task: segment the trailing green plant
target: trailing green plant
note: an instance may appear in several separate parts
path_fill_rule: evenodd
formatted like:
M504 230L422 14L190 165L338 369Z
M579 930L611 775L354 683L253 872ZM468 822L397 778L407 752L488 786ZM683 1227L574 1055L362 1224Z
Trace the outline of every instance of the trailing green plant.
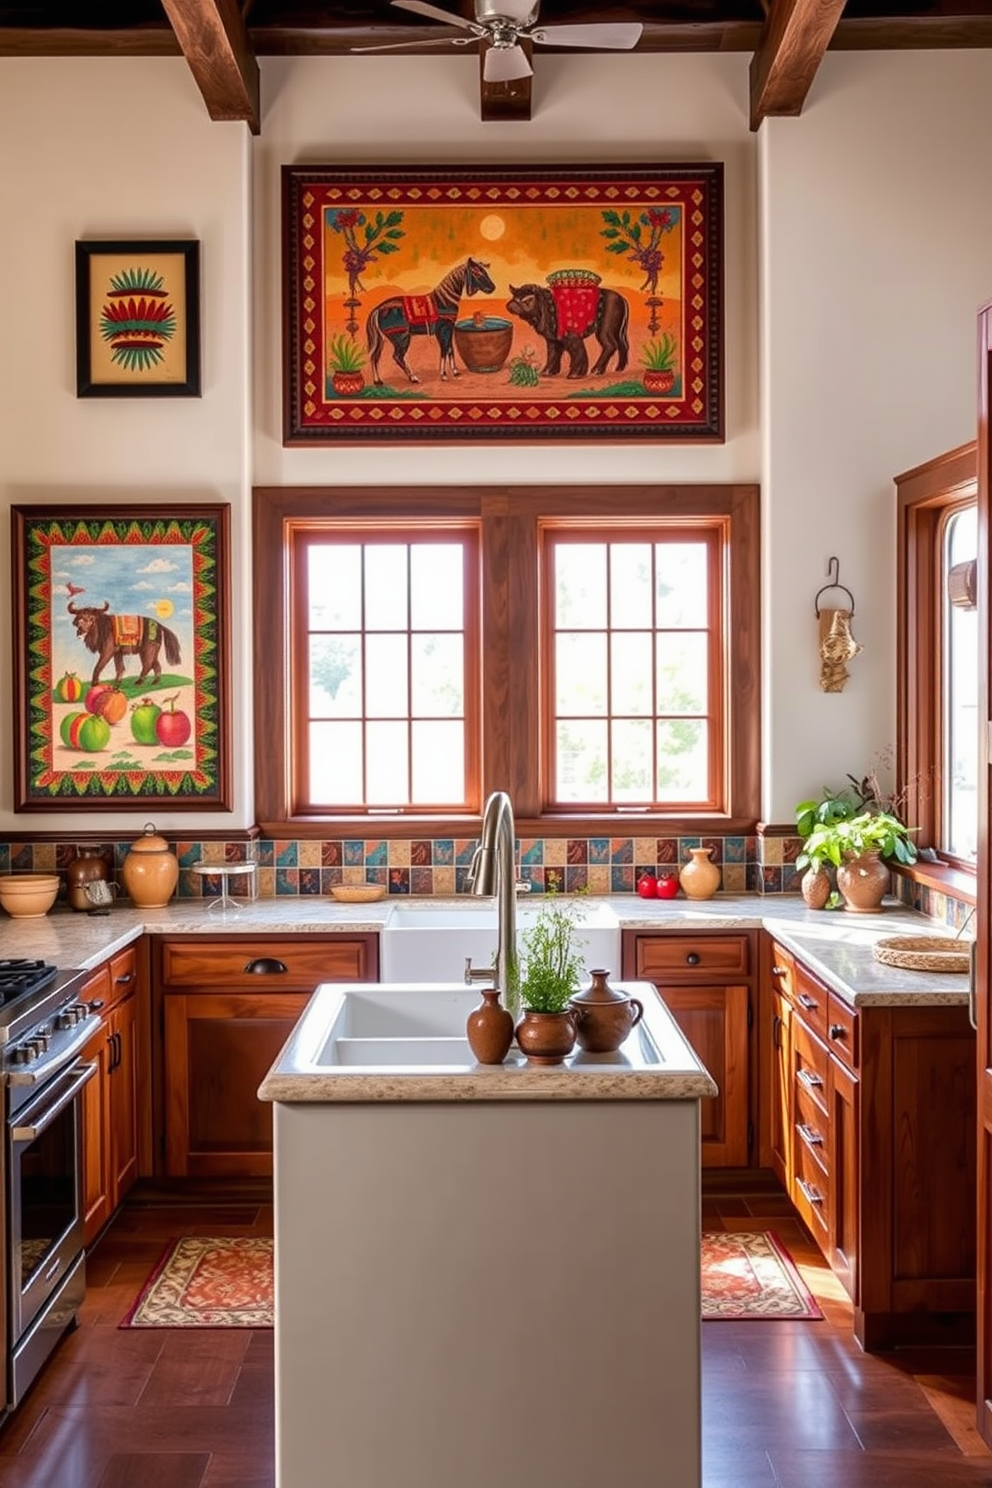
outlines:
M521 1000L525 1008L537 1012L562 1012L568 1009L570 999L578 990L583 963L578 947L585 943L576 937L576 925L581 912L574 904L560 904L552 901L542 906L533 924L520 935L523 952L519 986Z
M327 355L328 367L333 372L358 372L365 364L365 355L360 346L349 336L342 333L331 338L328 344Z
M831 863L838 868L845 860L871 852L878 852L882 858L908 865L916 861L917 849L909 834L918 829L906 826L896 815L884 810L866 809L857 814L815 826L804 844L804 855L810 863Z
M671 371L677 348L677 342L675 338L667 333L663 333L660 337L647 341L642 348L641 358L646 368L653 371Z

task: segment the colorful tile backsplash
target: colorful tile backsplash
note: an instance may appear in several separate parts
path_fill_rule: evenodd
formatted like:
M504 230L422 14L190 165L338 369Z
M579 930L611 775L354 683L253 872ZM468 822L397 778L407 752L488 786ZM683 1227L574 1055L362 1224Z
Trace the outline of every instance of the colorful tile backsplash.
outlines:
M382 884L390 895L449 896L468 893L468 876L477 839L247 839L223 841L170 838L180 862L178 898L216 898L222 890L219 877L192 872L193 865L256 861L255 886L245 877L230 880L228 889L236 897L313 896L328 894L333 885L368 881ZM801 875L794 865L802 845L798 836L757 835L717 836L517 839L519 872L535 892L635 893L638 878L646 872L658 875L677 872L693 848L705 845L720 868L722 893L798 894ZM58 871L77 855L76 841L34 843L0 841L0 872ZM895 890L908 905L957 929L966 923L972 906L899 877ZM109 864L118 872L133 838L99 844Z

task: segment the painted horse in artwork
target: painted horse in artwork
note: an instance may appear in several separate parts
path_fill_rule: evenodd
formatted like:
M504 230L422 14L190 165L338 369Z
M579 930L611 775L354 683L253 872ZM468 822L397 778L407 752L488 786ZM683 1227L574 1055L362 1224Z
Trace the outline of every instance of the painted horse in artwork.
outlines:
M412 384L420 381L405 360L413 336L436 336L440 355L440 379L446 380L449 369L452 377L458 376L453 350L453 336L461 298L479 293L492 294L497 289L488 272L488 265L470 257L465 262L449 272L429 294L411 296L395 295L381 301L367 316L366 336L373 381L376 386L382 386L379 364L385 344L389 342L394 360Z

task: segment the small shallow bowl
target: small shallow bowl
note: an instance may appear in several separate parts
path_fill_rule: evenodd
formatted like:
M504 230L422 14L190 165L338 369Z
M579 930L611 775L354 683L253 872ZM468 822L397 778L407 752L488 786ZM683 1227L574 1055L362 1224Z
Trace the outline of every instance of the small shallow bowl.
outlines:
M55 902L60 881L58 874L23 874L0 875L0 903L10 916L28 918L44 916Z

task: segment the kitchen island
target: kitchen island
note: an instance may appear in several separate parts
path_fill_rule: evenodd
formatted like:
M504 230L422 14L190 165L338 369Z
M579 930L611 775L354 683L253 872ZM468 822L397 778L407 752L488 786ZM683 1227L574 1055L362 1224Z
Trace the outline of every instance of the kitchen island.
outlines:
M428 1066L337 1062L334 1035L344 1000L423 988L320 987L259 1094L275 1103L276 1342L276 1447L278 1488L489 1488L609 1488L617 1481L630 1488L700 1488L700 1100L716 1089L650 985L615 983L645 1003L645 1016L616 1055L573 1054L562 1067L525 1067L517 1054L495 1068L456 1058ZM452 1030L480 999L476 988L450 987Z

